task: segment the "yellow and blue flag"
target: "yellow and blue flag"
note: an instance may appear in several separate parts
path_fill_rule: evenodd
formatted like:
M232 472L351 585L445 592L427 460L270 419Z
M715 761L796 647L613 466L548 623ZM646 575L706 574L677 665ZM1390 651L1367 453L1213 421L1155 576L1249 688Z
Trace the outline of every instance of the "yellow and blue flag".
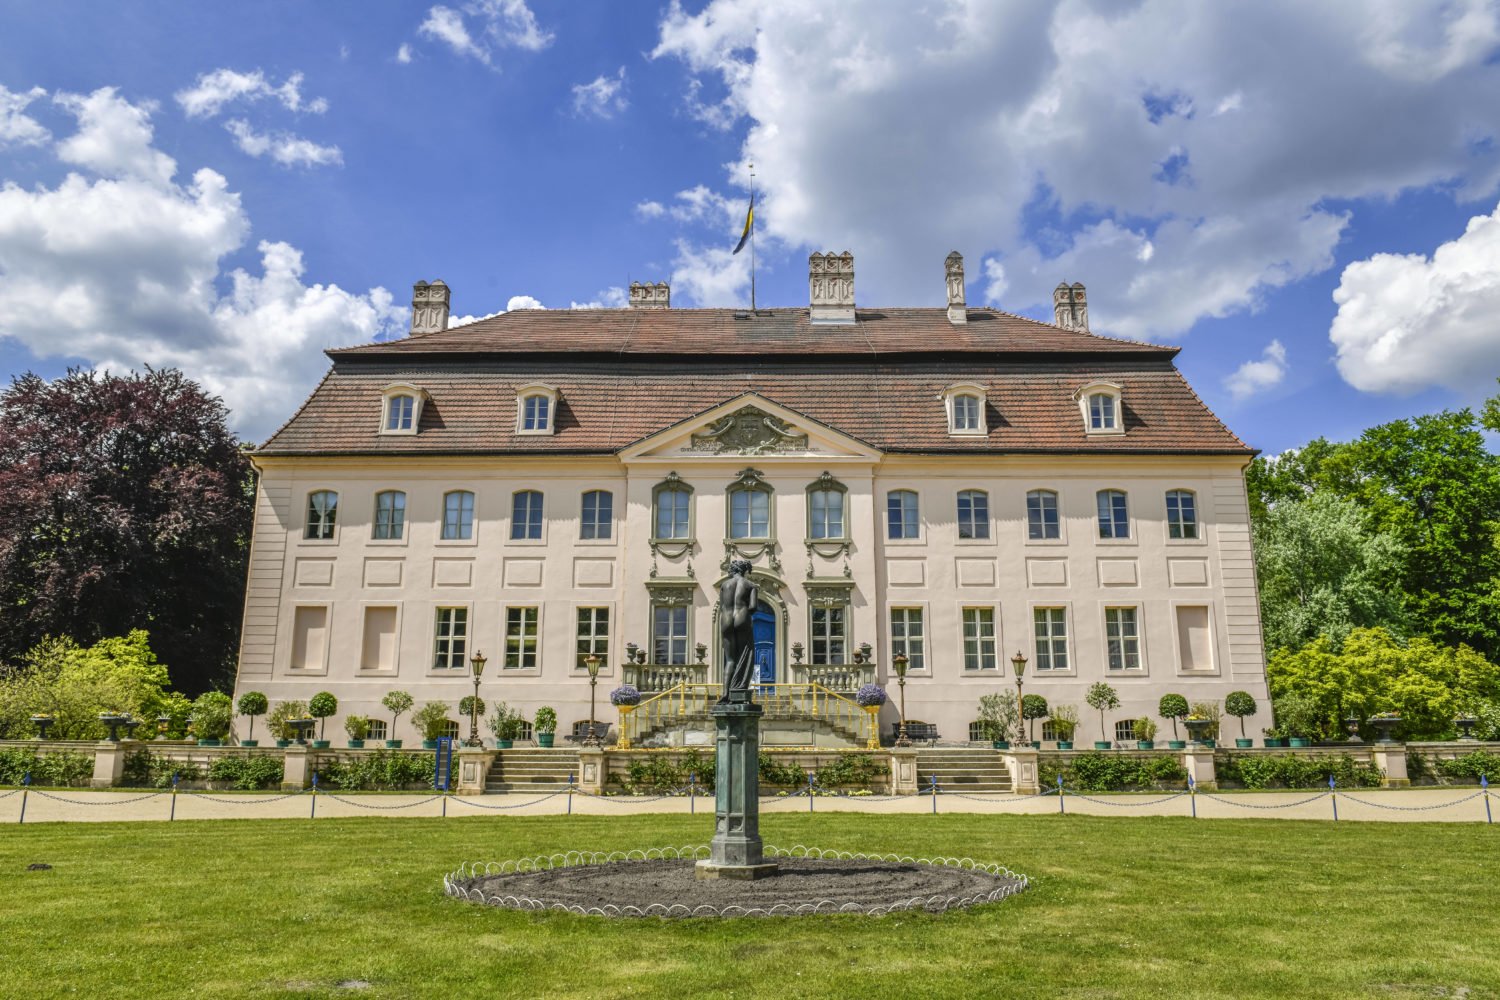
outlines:
M754 215L754 194L752 194L741 239L731 254L737 254L744 248L750 237L753 229Z

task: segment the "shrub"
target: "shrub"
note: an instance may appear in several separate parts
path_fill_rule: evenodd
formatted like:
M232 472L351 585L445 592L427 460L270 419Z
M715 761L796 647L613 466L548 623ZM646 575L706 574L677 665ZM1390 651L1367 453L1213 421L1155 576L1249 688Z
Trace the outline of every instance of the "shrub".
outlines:
M1159 728L1151 718L1144 716L1133 721L1133 732L1134 738L1139 741L1153 741Z
M1273 701L1273 708L1278 726L1292 736L1306 738L1317 735L1321 725L1315 700L1308 696L1296 693L1288 693Z
M978 720L985 739L993 741L1008 740L1013 732L1019 730L1019 714L1016 696L1009 692L985 694L979 699L980 709Z
M1105 724L1105 712L1119 708L1120 702L1116 690L1108 684L1103 682L1095 682L1087 691L1085 700L1089 706L1100 712L1101 736L1104 741L1109 741L1110 737Z
M28 773L32 785L65 786L85 784L93 777L93 760L90 755L69 751L62 751L40 754L35 750L27 748L0 748L0 785L20 786Z
M555 733L558 722L556 710L548 706L543 706L537 710L533 723L533 731L539 734Z
M396 725L400 715L411 710L414 704L414 698L408 693L400 690L387 693L382 700L382 706L392 713L392 720L388 738L396 739Z
M823 788L835 788L847 786L868 786L875 778L889 775L889 767L876 759L871 753L844 752L833 762L820 767L814 776L816 785Z
M199 738L223 740L227 738L232 720L233 704L230 696L218 691L210 691L201 695L194 701L191 718L194 729Z
M1054 728L1060 740L1071 741L1079 723L1079 717L1077 707L1069 704L1055 706L1052 710L1051 717Z
M121 785L129 787L171 788L174 773L180 781L195 781L203 779L203 769L192 763L165 759L145 749L141 749L125 754Z
M871 683L861 686L856 693L855 698L856 703L863 707L881 706L887 703L887 696L885 690L879 685Z
M1500 780L1500 755L1482 750L1476 750L1461 757L1438 761L1438 767L1441 773L1449 777L1478 779L1482 776L1491 779ZM1409 755L1408 760L1409 766L1411 757L1416 755Z
M758 774L760 783L770 785L789 787L806 786L808 775L800 766L792 764L781 764L772 754L762 751L758 758Z
M1326 786L1330 775L1342 787L1373 787L1381 784L1383 773L1373 765L1356 761L1348 755L1313 757L1288 754L1273 755L1223 754L1216 758L1216 772L1222 782L1238 784L1246 788L1259 789L1274 787L1307 788Z
M448 721L447 714L450 708L445 702L427 702L412 715L412 722L421 733L424 740L435 740L442 736Z
M513 740L520 737L523 731L524 717L518 709L514 709L503 702L497 702L491 715L486 721L487 726L497 739L504 740Z
M325 691L316 693L309 702L308 709L310 716L320 720L319 729L319 739L326 739L326 718L333 715L337 712L338 703L336 697L330 693Z
M211 781L227 784L236 789L248 791L279 787L283 779L284 769L281 761L268 755L248 754L244 756L219 756L208 767L207 778Z
M462 697L459 703L459 714L461 718L469 717L472 709L474 715L483 718L486 711L486 704L482 697L467 695Z
M308 718L308 707L305 702L295 700L277 703L268 716L267 726L275 737L282 740L294 739L295 733L286 723L290 719Z
M1258 708L1257 702L1252 695L1247 692L1238 690L1229 693L1226 697L1224 703L1224 711L1228 714L1239 718L1242 738L1246 737L1244 718L1254 714Z
M381 749L355 760L333 762L325 765L318 773L318 785L347 790L398 790L415 787L435 788L435 757L430 753L423 754ZM450 759L450 786L452 761Z
M268 699L264 693L257 691L244 692L237 704L238 713L250 718L250 726L246 739L253 739L255 717L265 714L269 706Z
M1076 756L1066 767L1050 761L1042 763L1040 778L1047 786L1055 785L1057 777L1062 775L1065 786L1083 791L1114 791L1141 788L1180 787L1186 781L1187 771L1173 756L1130 757L1091 751Z
M367 738L370 727L370 720L366 717L352 714L347 716L344 724L346 732L350 740L361 741Z

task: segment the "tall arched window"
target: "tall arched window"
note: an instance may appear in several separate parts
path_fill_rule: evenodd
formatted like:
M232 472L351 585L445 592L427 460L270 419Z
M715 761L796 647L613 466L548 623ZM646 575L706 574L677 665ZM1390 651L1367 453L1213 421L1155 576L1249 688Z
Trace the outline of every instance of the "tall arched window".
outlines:
M808 487L808 538L815 540L842 540L847 538L846 488L825 472L820 479Z
M1056 492L1049 490L1035 490L1027 492L1027 506L1028 540L1048 540L1060 538L1060 529L1058 496Z
M1169 539L1195 539L1199 537L1196 510L1196 496L1191 490L1171 490L1166 492L1166 507Z
M987 492L980 490L963 490L957 494L957 513L959 539L989 539L990 530Z
M916 492L909 490L893 490L887 494L888 539L916 539L920 537L920 526L918 496Z
M465 540L473 538L474 495L472 492L460 490L444 494L444 517L441 534L441 538L447 540Z
M612 493L604 490L590 490L582 495L580 538L587 540L600 540L612 538Z
M525 490L514 493L510 535L513 540L538 540L542 539L543 513L543 493L533 490Z
M1098 515L1099 537L1103 539L1123 539L1129 537L1129 522L1127 494L1119 490L1101 490L1096 494Z
M403 491L389 490L376 493L373 529L373 538L380 540L400 540L404 533L404 519L406 504L406 495Z
M335 535L338 499L338 493L330 490L321 490L309 493L304 538L309 539L327 540L333 539Z

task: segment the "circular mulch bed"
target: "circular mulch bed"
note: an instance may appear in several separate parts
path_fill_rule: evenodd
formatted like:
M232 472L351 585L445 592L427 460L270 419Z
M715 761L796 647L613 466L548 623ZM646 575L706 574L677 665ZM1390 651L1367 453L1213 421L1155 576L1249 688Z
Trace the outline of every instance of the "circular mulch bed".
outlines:
M781 866L775 874L758 880L696 879L694 862L709 855L702 846L606 854L579 852L499 863L467 865L444 878L446 893L476 903L524 910L557 910L610 917L781 916L839 913L876 915L909 910L936 912L997 901L1026 888L1027 879L1000 866L963 859L867 855L799 847L788 850L767 847L766 856Z

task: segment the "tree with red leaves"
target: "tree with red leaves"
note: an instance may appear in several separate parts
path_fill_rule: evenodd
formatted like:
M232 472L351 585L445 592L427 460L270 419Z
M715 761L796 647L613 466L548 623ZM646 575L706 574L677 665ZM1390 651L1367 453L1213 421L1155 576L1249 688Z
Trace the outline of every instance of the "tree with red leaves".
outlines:
M177 370L150 370L121 376L77 370L50 382L28 372L0 394L0 662L12 666L46 636L65 636L83 645L143 628L178 689L194 693L232 678L243 600L253 493L249 464L226 424L226 407Z

